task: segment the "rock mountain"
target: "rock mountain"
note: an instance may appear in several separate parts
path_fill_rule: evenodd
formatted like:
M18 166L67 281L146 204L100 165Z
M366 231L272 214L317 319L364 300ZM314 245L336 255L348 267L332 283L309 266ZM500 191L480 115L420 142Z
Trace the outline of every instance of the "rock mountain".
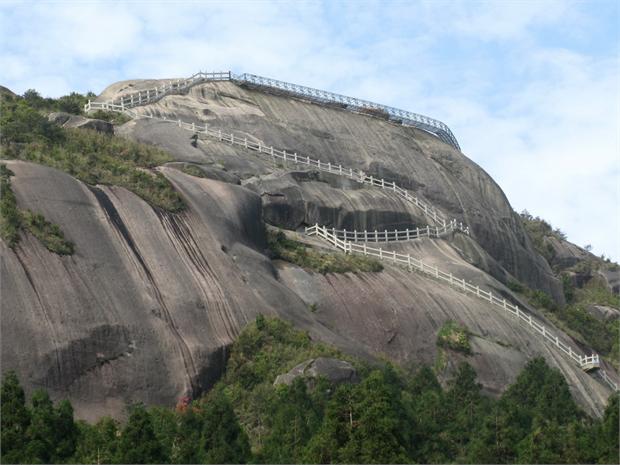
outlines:
M538 254L502 190L484 170L458 150L425 131L397 124L376 114L355 113L333 105L320 104L290 95L229 81L197 83L186 90L134 108L135 118L113 129L116 135L158 146L171 153L176 161L157 168L181 194L189 208L177 215L154 208L130 191L114 186L91 186L52 168L20 161L8 161L18 205L44 214L47 219L59 225L75 246L75 255L61 257L48 251L28 233L13 251L0 241L2 296L2 367L16 369L27 390L45 386L55 398L70 398L78 416L91 420L106 414L121 415L126 404L138 400L151 404L174 405L183 395L199 396L221 376L229 346L242 328L259 314L276 315L309 332L312 337L370 360L385 356L406 368L437 362L436 334L445 321L452 319L466 326L472 334L472 356L451 353L439 377L448 380L456 363L465 359L473 365L486 392L499 395L531 357L541 355L564 374L577 401L589 412L599 415L611 391L596 375L587 373L510 316L487 303L427 277L388 264L378 273L319 274L269 257L264 224L286 229L289 235L321 248L328 244L303 236L304 227L317 223L338 229L379 231L422 227L429 223L418 208L386 190L365 186L346 178L279 161L202 135L196 141L173 121L192 122L337 165L342 165L395 182L470 228L470 232L389 244L391 250L410 254L518 303L582 353L591 354L591 348L582 347L508 289L509 279L546 292L563 305L562 287L546 260ZM161 85L164 81L142 80L113 83L96 99L101 102L113 100L126 93ZM179 170L180 162L197 164L207 177L194 177ZM607 365L607 373L617 382L617 374Z

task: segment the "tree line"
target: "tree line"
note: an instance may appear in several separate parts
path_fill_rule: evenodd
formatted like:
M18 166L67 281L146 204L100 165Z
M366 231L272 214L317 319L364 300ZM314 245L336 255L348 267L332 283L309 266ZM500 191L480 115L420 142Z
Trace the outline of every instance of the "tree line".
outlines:
M602 419L591 418L577 406L561 373L549 367L541 357L530 361L514 382L498 400L483 395L471 365L462 364L446 388L442 388L431 368L421 367L411 375L389 364L371 365L352 359L362 380L357 384L332 385L325 379L306 380L298 379L290 385L273 386L274 375L310 356L336 355L335 350L313 343L308 337L281 320L260 318L243 331L232 348L225 375L212 390L199 400L181 402L174 408L131 405L125 424L106 416L94 424L75 420L70 402L63 400L54 405L44 390L34 390L28 402L14 372L5 373L1 389L2 427L2 463L47 463L409 463L618 463L618 394L611 396Z

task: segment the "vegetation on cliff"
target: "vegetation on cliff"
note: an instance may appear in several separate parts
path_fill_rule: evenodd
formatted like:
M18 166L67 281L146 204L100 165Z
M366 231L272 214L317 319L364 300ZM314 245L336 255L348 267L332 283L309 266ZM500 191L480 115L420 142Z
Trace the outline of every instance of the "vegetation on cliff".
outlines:
M438 346L450 349L467 354L471 354L471 348L469 340L469 332L466 327L460 325L454 321L448 320L439 330L436 341Z
M74 251L74 245L64 237L64 234L58 226L47 221L42 214L18 208L15 196L11 188L10 177L14 175L4 164L0 164L0 237L6 242L9 247L14 247L19 241L19 233L20 229L29 231L49 250L60 255L71 255Z
M547 366L542 358L533 360L526 366L512 386L497 400L482 395L473 369L468 364L462 364L447 389L442 389L431 369L423 366L412 376L389 365L371 366L351 358L362 380L357 384L332 385L323 379L309 388L300 378L291 385L273 386L274 378L302 360L322 355L343 357L336 350L311 341L307 334L297 331L281 320L260 317L242 332L233 346L225 375L207 395L197 400L182 399L175 409L133 405L125 425L106 417L94 424L74 420L70 402L63 401L54 406L44 391L34 391L29 403L14 374L5 374L1 394L2 422L2 462L59 463L247 463L445 463L615 463L618 457L618 395L612 396L602 419L590 419L577 407L561 374Z
M86 129L63 128L48 121L44 113L60 109L77 114L81 113L86 97L75 94L55 100L42 98L33 91L28 91L21 97L14 97L8 94L1 95L2 113L0 117L2 157L30 161L62 170L88 184L105 184L125 187L153 205L172 212L181 211L184 207L183 201L167 179L152 168L172 160L168 153L148 145Z
M522 221L537 251L546 259L563 286L566 306L558 306L551 297L542 291L529 289L520 283L512 281L507 284L512 290L525 296L530 304L544 311L549 319L557 326L585 345L589 346L605 357L618 368L620 364L620 320L617 316L606 319L597 318L589 311L590 307L600 305L620 309L620 297L611 290L600 272L618 270L618 265L603 257L598 257L589 253L587 249L581 249L582 254L581 258L574 258L570 264L557 263L554 249L548 239L552 238L565 243L567 237L558 229L554 229L548 222L525 211L521 213Z
M352 254L332 253L318 252L297 241L287 238L282 231L268 231L268 245L273 254L273 258L280 259L286 261L322 274L333 273L362 272L379 272L383 270L383 266L380 261L373 258Z

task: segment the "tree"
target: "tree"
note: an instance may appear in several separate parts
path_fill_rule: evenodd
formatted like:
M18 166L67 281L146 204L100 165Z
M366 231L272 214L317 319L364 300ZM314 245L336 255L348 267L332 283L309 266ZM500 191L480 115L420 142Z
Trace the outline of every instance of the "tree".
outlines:
M90 425L84 422L78 422L76 426L78 430L78 439L75 456L76 463L114 463L118 458L118 438L119 426L115 419L108 417L103 417L95 425Z
M301 459L302 453L307 443L319 426L320 418L312 400L308 394L305 381L298 377L290 386L281 386L278 391L271 432L265 443L262 453L262 460L271 463L298 463Z
M26 440L26 432L30 423L30 414L26 407L25 398L25 394L14 371L9 371L5 375L0 392L1 450L1 461L4 463L13 463L22 461L25 453Z
M55 454L56 424L56 415L47 391L40 389L33 392L31 400L32 407L31 412L31 421L26 433L27 445L25 455L26 460L32 463L51 463Z
M204 411L204 425L201 439L206 463L245 463L250 457L250 448L248 438L240 426L231 405L222 389L214 389L202 404Z
M610 398L597 432L596 436L598 440L597 448L598 450L598 463L617 463L620 456L620 433L619 429L620 419L620 409L619 394L615 393Z
M55 417L54 462L64 462L73 456L75 452L78 435L78 430L73 418L73 408L71 404L68 400L62 400L58 405L55 413Z
M138 464L159 463L167 462L167 458L163 455L161 447L155 435L150 415L142 404L136 404L131 407L128 421L122 432L119 444L118 455L118 461L122 463L134 463Z

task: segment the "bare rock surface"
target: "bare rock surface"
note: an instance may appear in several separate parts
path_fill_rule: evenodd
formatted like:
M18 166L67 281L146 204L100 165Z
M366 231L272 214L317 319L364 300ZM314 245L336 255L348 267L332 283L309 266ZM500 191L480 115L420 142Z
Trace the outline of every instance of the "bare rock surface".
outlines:
M398 125L376 118L355 114L336 108L314 104L282 95L273 95L227 82L215 82L194 86L183 95L169 95L153 104L135 109L139 113L204 124L282 149L352 168L361 169L368 173L394 181L442 209L451 218L456 218L470 226L473 236L492 257L512 274L532 287L549 292L559 303L564 302L561 287L545 260L535 252L526 233L499 186L480 167L456 150L423 131ZM178 159L195 161L217 158L230 160L230 168L243 179L273 171L273 163L266 162L255 154L238 156L240 149L211 140L192 150L188 148L190 133L175 127L173 123L154 121L139 121L125 130L138 140L151 141L170 150ZM102 100L118 95L118 83L103 91ZM122 85L144 86L144 80ZM153 127L157 128L158 135L153 134ZM180 134L173 138L172 132Z
M320 358L306 360L293 368L289 372L277 376L274 382L276 386L282 384L291 385L296 379L301 378L305 380L315 380L321 376L331 383L335 384L348 383L355 383L359 382L359 378L355 369L349 362L342 360L332 358L318 357Z
M70 397L80 417L93 419L105 414L121 415L127 402L140 400L151 404L174 405L182 395L198 396L220 377L226 358L226 350L242 327L259 314L278 315L309 331L313 338L338 345L354 354L366 356L360 345L338 335L316 321L304 302L277 280L271 261L263 254L264 236L259 198L249 190L230 184L189 176L171 168L161 168L188 200L191 210L178 216L156 211L129 191L113 187L88 187L68 175L46 167L22 162L7 162L15 177L11 179L20 207L40 212L63 229L68 239L75 243L76 254L63 258L45 250L36 239L26 234L14 251L2 244L2 369L16 369L28 390L39 387L48 388L54 398Z

